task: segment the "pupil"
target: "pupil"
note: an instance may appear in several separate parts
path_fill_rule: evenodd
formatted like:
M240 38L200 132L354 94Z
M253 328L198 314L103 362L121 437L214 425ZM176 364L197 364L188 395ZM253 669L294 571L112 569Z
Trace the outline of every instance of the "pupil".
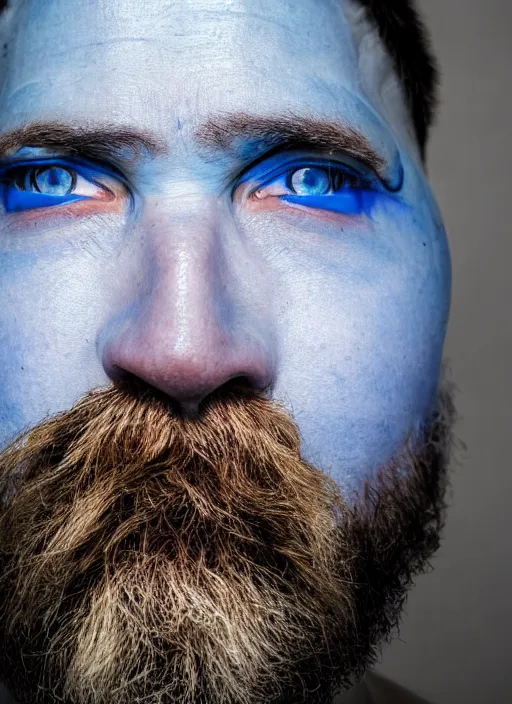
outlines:
M53 195L68 195L73 186L73 176L68 170L60 167L52 166L36 171L34 178L34 184L38 191L44 194Z

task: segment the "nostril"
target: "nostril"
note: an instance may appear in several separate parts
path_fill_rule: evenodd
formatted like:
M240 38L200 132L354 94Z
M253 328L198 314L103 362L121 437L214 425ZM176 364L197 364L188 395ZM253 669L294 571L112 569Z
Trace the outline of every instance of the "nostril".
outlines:
M263 395L266 391L259 389L246 375L238 375L233 377L215 390L201 398L192 399L188 399L187 402L181 401L182 406L185 407L185 403L189 404L187 408L192 412L201 413L207 405L213 402L228 402L233 396L238 397L250 398Z
M273 356L262 342L242 338L234 341L218 329L202 334L196 333L186 345L177 345L168 328L150 327L143 323L145 327L140 329L135 326L119 331L114 327L101 352L103 367L115 384L133 386L135 381L143 382L140 393L146 395L149 389L160 399L166 397L170 408L175 408L179 416L197 417L201 410L201 402L209 397L222 399L224 394L226 399L261 397L262 393L267 393L274 375Z
M109 375L112 381L116 382L124 382L129 373L117 365L111 364L109 367Z
M270 379L265 386L259 385L257 379L248 375L238 375L230 379L221 387L221 391L224 389L237 393L241 393L245 395L251 395L266 398L264 397L269 397L273 383Z
M230 379L212 393L215 396L234 395L238 394L244 396L256 395L259 390L255 384L245 375L237 375Z
M177 400L160 389L134 374L117 366L115 371L111 376L114 385L135 399L149 403L157 403L167 408L169 412L177 416L183 416L182 402ZM193 401L188 401L192 404L190 411L193 412Z

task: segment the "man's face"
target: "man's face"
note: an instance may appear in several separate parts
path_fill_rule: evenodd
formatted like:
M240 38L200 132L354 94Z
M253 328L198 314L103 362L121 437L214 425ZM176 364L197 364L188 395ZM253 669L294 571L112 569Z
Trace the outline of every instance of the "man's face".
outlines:
M399 84L382 49L354 4L337 0L156 0L148 3L135 0L53 0L49 2L19 2L5 19L9 24L5 82L0 101L2 135L37 126L4 141L9 148L2 163L3 203L0 218L0 443L4 447L25 428L39 425L46 416L69 410L90 391L132 377L157 390L187 414L229 381L243 376L251 388L284 405L300 430L302 458L332 477L347 502L402 451L407 439L422 429L436 404L450 293L450 263L444 230L421 165Z

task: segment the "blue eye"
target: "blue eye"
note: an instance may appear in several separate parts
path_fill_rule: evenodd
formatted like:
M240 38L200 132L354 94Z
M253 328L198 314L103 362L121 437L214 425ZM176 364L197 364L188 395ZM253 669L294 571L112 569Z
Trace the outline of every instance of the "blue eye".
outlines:
M0 193L6 212L19 212L39 208L46 208L88 199L105 196L107 190L95 182L94 173L84 167L78 170L64 164L45 161L35 161L22 165L12 165L0 169Z
M68 195L76 182L76 173L73 172L66 168L52 165L53 166L38 168L27 172L24 179L26 183L25 190L31 190L30 186L37 192L48 195L61 196Z
M340 166L305 166L288 172L287 185L290 192L280 195L281 200L294 205L298 205L349 215L358 215L364 212L369 212L374 201L376 194L364 180L350 171Z
M263 184L258 187L254 193L254 197L260 200L267 198L276 198L290 204L299 206L345 214L360 214L364 212L369 212L377 195L376 186L369 178L363 178L350 168L343 165L331 162L326 164L304 163L298 164L284 172L280 171L277 176L270 178L266 174Z
M305 167L290 173L290 185L296 195L324 195L329 191L330 185L329 177L324 169L312 167Z

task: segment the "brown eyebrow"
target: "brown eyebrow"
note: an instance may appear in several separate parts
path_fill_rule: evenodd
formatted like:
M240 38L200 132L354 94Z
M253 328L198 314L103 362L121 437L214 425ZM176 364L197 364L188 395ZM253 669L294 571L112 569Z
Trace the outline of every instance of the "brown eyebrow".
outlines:
M82 157L94 161L115 161L125 162L142 156L145 151L151 156L164 153L166 149L164 144L147 133L115 126L103 125L99 127L76 127L66 124L55 122L47 123L34 123L26 125L0 136L0 158L5 158L14 155L16 151L23 147L50 148L59 148L72 155Z
M353 127L336 122L291 114L279 116L254 116L242 113L207 119L195 132L195 138L201 146L224 151L232 155L244 155L248 150L263 155L273 150L288 149L319 150L341 152L361 162L374 171L383 181L387 181L386 173L389 169L389 164L373 147L365 136ZM76 126L58 122L36 122L15 129L0 136L0 159L12 156L22 147L48 148L62 149L68 154L94 161L124 164L146 155L151 157L169 154L166 142L146 132L114 125L88 126Z
M350 126L331 121L316 119L309 117L291 115L277 116L260 116L256 117L243 113L211 118L196 131L196 138L202 146L237 152L240 141L252 143L262 154L273 149L309 149L342 152L366 165L385 180L385 172L389 167L386 161L372 146L366 137L362 133Z

